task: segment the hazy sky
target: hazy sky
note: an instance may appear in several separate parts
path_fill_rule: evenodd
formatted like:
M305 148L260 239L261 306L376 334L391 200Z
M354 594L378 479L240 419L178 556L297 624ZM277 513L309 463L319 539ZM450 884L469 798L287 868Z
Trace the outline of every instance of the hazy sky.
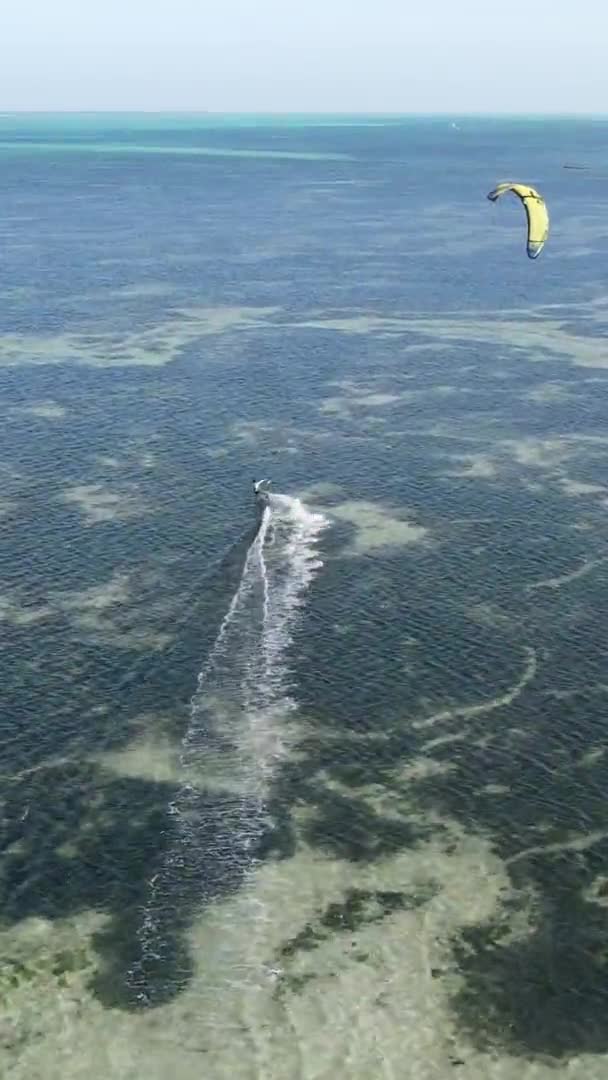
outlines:
M0 22L0 110L33 109L205 109L223 111L431 111L608 112L608 4L603 0L537 0L492 4L487 0L144 0L4 0Z

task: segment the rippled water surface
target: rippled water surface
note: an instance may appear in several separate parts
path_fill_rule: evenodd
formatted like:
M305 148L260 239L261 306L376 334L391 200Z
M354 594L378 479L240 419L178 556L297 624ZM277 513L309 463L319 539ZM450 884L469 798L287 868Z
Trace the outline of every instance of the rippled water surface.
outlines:
M128 1080L394 1078L398 1080L608 1078L608 677L607 210L606 122L571 120L95 116L0 116L0 839L0 1066L9 1080ZM526 259L523 211L516 202L487 203L484 194L503 178L537 185L549 201L552 235L538 262ZM263 475L274 480L269 505L255 512L250 483Z

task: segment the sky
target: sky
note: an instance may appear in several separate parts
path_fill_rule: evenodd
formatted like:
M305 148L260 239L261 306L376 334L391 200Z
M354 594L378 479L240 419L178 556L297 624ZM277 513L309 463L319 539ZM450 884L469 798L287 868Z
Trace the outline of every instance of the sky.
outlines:
M425 112L608 113L608 4L603 0L536 0L514 4L493 4L488 0L4 0L0 34L0 110L206 110L224 112Z

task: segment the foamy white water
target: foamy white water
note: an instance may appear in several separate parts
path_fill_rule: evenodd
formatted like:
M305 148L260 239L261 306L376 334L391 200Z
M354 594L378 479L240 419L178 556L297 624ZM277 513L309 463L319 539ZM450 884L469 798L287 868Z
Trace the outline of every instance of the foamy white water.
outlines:
M316 544L328 521L323 515L311 512L300 500L274 493L265 509L258 531L247 552L241 577L199 678L180 757L184 782L168 809L168 848L161 867L153 877L139 935L141 955L128 977L141 1000L151 1000L181 977L175 970L175 935L185 928L197 908L237 888L255 861L257 844L272 824L268 817L267 796L274 768L285 752L286 723L295 706L287 653L295 621L312 579L322 565Z

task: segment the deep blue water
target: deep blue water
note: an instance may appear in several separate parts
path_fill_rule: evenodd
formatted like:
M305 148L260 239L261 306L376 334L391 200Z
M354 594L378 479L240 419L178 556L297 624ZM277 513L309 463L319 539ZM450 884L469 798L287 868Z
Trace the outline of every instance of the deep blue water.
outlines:
M123 748L153 721L177 744L187 730L196 678L240 579L255 529L249 489L254 476L271 475L276 490L295 495L322 484L306 501L322 506L331 523L320 541L325 565L313 580L288 650L294 697L311 725L298 755L276 765L269 797L273 821L256 840L259 859L288 858L298 840L290 815L296 802L312 811L301 841L357 864L427 842L439 815L487 838L510 869L514 906L533 889L536 921L526 941L506 941L509 911L456 937L452 945L464 979L453 1006L457 1021L477 1045L554 1058L608 1050L605 965L608 937L603 906L589 899L607 877L605 662L608 645L606 433L608 354L605 350L608 181L604 121L478 118L376 119L0 116L0 407L2 653L0 769L4 778L2 917L7 928L34 914L54 919L92 908L113 917L97 944L102 964L90 990L107 1006L136 1010L142 1003L126 973L140 961L138 932L148 882L169 843L166 821L174 783L109 775L95 755ZM184 932L205 897L239 890L249 854L225 877L200 850L196 880L175 883L173 935L144 979L152 1006L179 995L190 975ZM453 767L407 784L420 814L402 828L370 810L357 789L369 782L400 789L396 765L422 756ZM484 196L502 178L531 183L545 194L551 214L550 240L537 263L525 259L524 215L516 201L490 205ZM404 518L428 532L418 544L379 538L386 521ZM498 698L499 707L422 727L419 719ZM320 767L353 795L318 789ZM533 653L536 674L509 700ZM464 736L428 748L430 731ZM98 821L89 809L100 791L105 805Z

